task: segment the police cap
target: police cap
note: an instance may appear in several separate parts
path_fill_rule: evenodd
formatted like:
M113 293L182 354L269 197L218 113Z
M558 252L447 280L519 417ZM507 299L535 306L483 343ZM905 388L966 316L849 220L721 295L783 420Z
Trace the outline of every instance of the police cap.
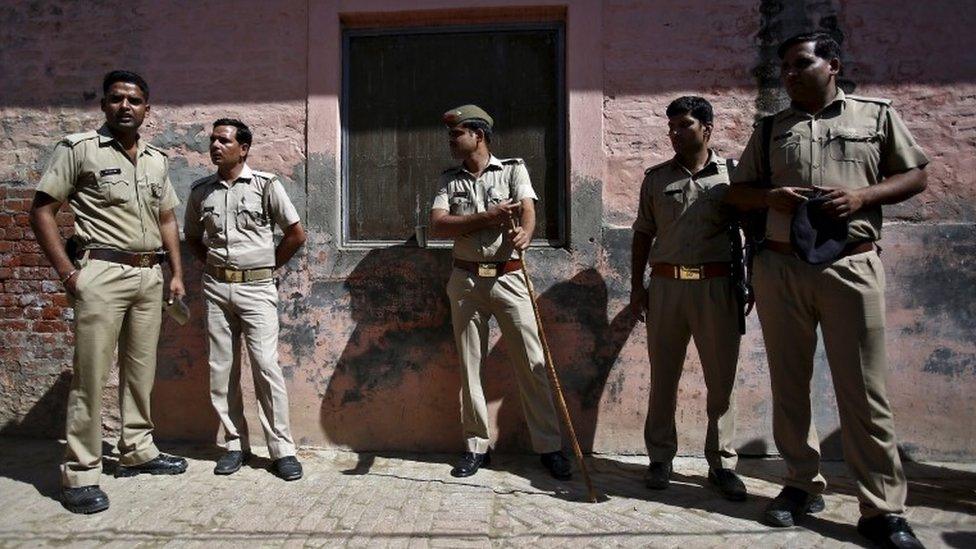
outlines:
M452 127L469 120L481 120L487 123L490 129L493 127L493 119L486 111L476 105L469 104L450 109L442 115L442 121L448 126Z

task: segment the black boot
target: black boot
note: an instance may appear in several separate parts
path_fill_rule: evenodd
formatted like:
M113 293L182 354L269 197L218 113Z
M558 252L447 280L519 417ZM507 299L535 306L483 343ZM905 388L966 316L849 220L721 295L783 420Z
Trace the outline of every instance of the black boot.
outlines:
M464 452L450 473L453 477L468 477L474 475L481 466L488 467L490 464L490 452L482 453Z
M71 512L81 514L91 514L106 510L109 506L109 500L107 495L96 485L90 485L79 487L66 487L62 488L61 501L64 507Z

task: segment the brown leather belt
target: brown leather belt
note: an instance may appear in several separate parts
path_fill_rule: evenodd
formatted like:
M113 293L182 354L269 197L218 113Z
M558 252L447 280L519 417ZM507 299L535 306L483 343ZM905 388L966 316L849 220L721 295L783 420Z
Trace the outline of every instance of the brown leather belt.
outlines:
M245 270L239 270L228 268L218 267L214 265L208 264L205 267L205 272L220 282L231 283L251 282L267 280L273 278L274 274L274 269L270 267Z
M655 277L684 280L698 280L717 277L730 276L731 272L731 267L730 263L716 262L697 265L677 265L665 263L656 263L651 265L651 275Z
M86 250L89 259L94 259L127 265L135 267L152 267L165 261L165 252L130 252L117 250L96 248Z
M875 243L871 241L862 241L847 244L843 250L836 259L838 259L852 255L863 253L875 250ZM762 245L763 248L780 254L789 255L795 255L795 250L791 243L767 240Z
M521 260L512 260L504 262L473 262L456 259L453 262L454 267L470 272L480 277L498 277L502 275L522 268L523 265Z

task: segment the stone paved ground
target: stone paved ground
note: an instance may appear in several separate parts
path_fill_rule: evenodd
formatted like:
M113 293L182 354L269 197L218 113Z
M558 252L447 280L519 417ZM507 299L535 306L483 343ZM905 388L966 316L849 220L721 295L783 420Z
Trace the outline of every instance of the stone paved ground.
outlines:
M200 547L248 545L296 547L311 546L468 547L526 545L538 546L761 547L857 546L861 543L853 527L859 513L842 463L825 464L832 485L826 496L827 510L794 529L775 530L756 522L763 508L778 490L775 480L782 470L781 461L746 459L740 463L751 497L740 505L720 500L707 484L703 459L681 458L675 462L676 480L668 491L652 492L643 488L641 478L646 458L631 456L597 456L589 459L595 484L606 500L596 504L585 503L582 482L561 483L544 476L532 456L496 456L493 468L468 479L454 479L447 474L452 456L404 454L358 456L349 452L302 450L305 478L288 484L266 472L267 459L259 459L231 477L216 477L211 473L217 450L186 447L164 448L190 457L189 471L182 476L119 479L104 475L102 485L112 499L109 511L90 516L75 516L63 510L57 501L60 446L55 442L0 438L0 546L68 545L86 547ZM911 520L920 538L930 547L976 547L976 465L909 464Z

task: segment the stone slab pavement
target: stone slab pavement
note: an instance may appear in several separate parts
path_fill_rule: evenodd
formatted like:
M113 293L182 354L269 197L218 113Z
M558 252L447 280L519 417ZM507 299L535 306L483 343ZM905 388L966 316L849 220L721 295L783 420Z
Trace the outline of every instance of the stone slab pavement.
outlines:
M161 444L165 451L189 457L186 475L116 479L109 474L115 463L107 457L101 484L111 498L110 510L90 516L72 515L59 506L57 469L62 449L58 441L0 438L0 546L163 547L267 546L272 547L478 547L501 546L632 547L814 547L863 546L855 530L859 510L843 463L824 463L830 486L825 496L828 509L792 529L772 529L757 521L764 507L778 491L777 481L784 468L776 459L741 459L739 469L751 494L747 502L737 504L720 499L707 483L707 466L702 458L677 458L674 481L667 491L649 491L641 483L647 457L600 455L587 458L594 482L603 502L585 503L586 493L578 473L570 483L549 479L532 455L494 455L492 467L466 479L453 479L448 472L455 456L302 449L299 455L306 471L303 480L286 483L265 470L270 463L263 453L232 477L215 477L211 471L220 449ZM906 467L910 481L908 518L927 547L976 547L976 464L910 463Z

